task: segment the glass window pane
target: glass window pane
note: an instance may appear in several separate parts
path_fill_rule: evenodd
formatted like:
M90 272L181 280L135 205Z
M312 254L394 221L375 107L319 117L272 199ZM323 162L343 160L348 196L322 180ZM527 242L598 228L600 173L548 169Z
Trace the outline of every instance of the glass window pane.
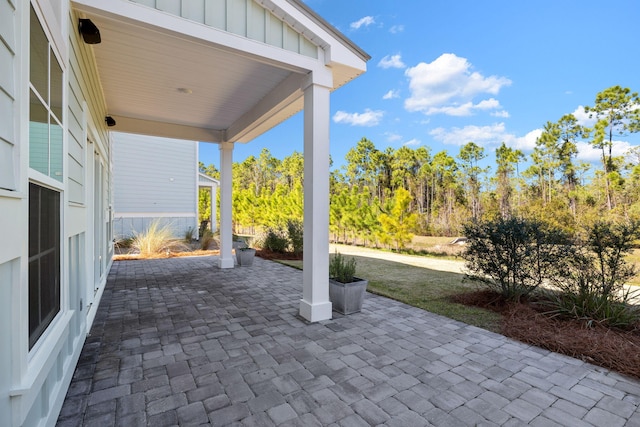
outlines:
M62 112L63 90L63 74L62 69L55 56L51 50L50 54L51 64L50 70L51 70L50 80L51 90L50 96L51 96L50 104L51 110L61 124L63 119Z
M53 319L60 310L60 242L60 193L31 183L29 189L29 316L29 349L33 347L39 338L45 331Z
M53 117L51 117L50 126L50 145L49 149L50 153L50 176L55 179L62 182L63 178L63 131L61 126L57 124L57 123Z
M40 323L40 304L39 281L40 277L39 266L40 265L39 260L29 261L29 329L30 343L29 347L31 348L36 340L32 338Z
M33 169L48 175L49 173L49 132L48 119L49 115L46 108L32 91L30 91L30 112L29 135L29 166Z
M31 9L30 28L30 81L35 88L47 104L48 102L48 68L49 62L48 58L49 48L48 40L32 7Z

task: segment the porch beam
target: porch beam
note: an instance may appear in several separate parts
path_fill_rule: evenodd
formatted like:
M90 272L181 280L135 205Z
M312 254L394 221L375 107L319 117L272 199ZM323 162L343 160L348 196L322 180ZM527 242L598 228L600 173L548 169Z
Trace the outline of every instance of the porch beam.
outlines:
M304 87L304 234L303 242L304 248L303 273L303 297L300 302L300 315L311 323L332 318L332 305L329 299L328 267L329 263L329 164L330 86L319 85L317 76L310 74L308 86Z
M141 119L118 115L111 115L117 124L110 130L127 133L139 134L160 137L206 142L218 143L224 141L224 131L220 130L212 129L148 120Z
M220 239L220 256L218 262L218 268L234 268L234 260L232 254L232 156L234 143L222 143L220 146ZM212 210L214 205L212 200Z

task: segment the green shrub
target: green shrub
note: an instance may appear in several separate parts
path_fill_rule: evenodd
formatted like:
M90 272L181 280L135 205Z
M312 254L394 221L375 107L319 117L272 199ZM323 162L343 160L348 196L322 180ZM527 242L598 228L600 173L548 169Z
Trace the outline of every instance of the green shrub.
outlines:
M349 283L354 281L354 277L356 269L356 260L352 257L347 260L343 255L336 251L335 255L330 259L329 268L329 277L342 283Z
M638 223L615 224L608 222L598 222L586 230L585 237L581 240L578 251L569 261L566 268L554 283L560 292L552 295L553 313L573 317L584 320L588 323L597 322L616 327L625 328L634 326L640 319L639 307L629 304L636 294L623 286L636 275L636 269L625 260L625 256L633 250L633 245L638 236L640 227Z
M287 220L287 230L289 243L293 253L297 255L303 252L303 225L302 221L296 220Z
M559 230L551 228L536 220L513 218L468 223L464 227L464 234L468 239L466 249L462 255L466 262L465 266L469 272L467 277L480 282L501 294L505 299L516 301L529 295L541 285L556 277L575 249L571 243L568 235Z
M262 246L266 249L278 253L285 253L289 246L289 242L287 238L281 230L277 230L270 227L266 232Z

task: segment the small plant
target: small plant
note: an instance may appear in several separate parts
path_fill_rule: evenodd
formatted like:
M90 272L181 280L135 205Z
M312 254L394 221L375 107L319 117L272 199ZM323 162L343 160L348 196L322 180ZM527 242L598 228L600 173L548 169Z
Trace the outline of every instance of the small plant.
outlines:
M185 232L185 234L184 239L186 243L191 243L194 237L195 230L193 227L189 227Z
M130 237L125 237L119 238L114 241L114 246L119 249L126 249L131 248L133 240L133 237L129 236Z
M292 249L292 252L296 255L300 255L303 251L303 223L298 220L287 220L287 229L289 242Z
M262 243L263 248L277 253L285 253L289 246L289 242L287 238L282 231L269 228L266 233L263 244Z
M152 256L173 251L179 251L187 249L181 240L175 238L169 224L161 225L158 219L152 221L146 231L139 233L135 233L131 243L131 247L139 252L141 256Z
M627 263L625 256L633 250L633 244L640 231L640 223L615 224L599 221L587 230L585 239L581 242L579 251L570 259L564 274L560 275L554 283L560 292L550 296L555 309L552 313L573 317L586 321L588 325L597 322L620 328L634 327L640 319L640 309L630 303L638 292L631 291L623 286L636 274L635 268Z
M348 283L353 282L356 269L356 262L355 258L346 259L343 255L336 251L335 255L330 259L329 268L329 277L342 283Z
M200 238L200 248L203 250L208 250L209 246L210 246L214 239L214 235L211 230L207 229L205 229Z

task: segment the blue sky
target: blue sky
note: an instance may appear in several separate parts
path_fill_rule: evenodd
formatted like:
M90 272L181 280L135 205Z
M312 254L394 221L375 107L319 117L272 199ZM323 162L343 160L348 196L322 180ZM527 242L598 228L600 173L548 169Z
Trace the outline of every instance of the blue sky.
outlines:
M634 92L640 91L640 0L540 0L534 1L488 0L306 0L308 5L372 56L366 73L331 95L331 153L335 167L343 166L345 153L364 137L372 141L378 149L427 146L433 154L445 149L454 157L462 145L472 141L484 147L487 154L492 155L501 142L530 154L543 125L548 121L556 122L563 114L572 113L585 125L591 124L582 107L593 104L597 93L613 85L628 87ZM233 161L240 162L250 155L258 155L265 146L276 157L281 159L295 151L302 152L302 113L247 144L236 144ZM200 161L219 165L218 145L200 144ZM617 138L614 153L621 155L630 147L640 145L640 134ZM578 159L598 163L598 153L585 142L579 145Z

